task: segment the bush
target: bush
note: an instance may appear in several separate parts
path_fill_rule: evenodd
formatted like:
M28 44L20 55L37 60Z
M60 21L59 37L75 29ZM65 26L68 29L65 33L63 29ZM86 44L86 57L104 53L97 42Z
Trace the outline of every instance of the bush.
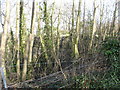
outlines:
M112 39L108 38L109 39L105 40L102 46L102 51L106 57L108 61L108 62L110 65L111 69L110 70L106 75L107 78L106 81L107 86L116 87L117 88L119 86L120 82L120 41L116 39ZM105 81L104 82L105 84Z
M73 85L77 88L85 88L87 86L89 88L120 88L120 41L114 38L107 38L102 44L101 51L100 49L101 53L103 53L106 58L109 65L108 64L108 69L105 73L101 74L103 73L99 73L96 75L91 76L87 75L82 76L78 76L74 78L75 80L75 85Z

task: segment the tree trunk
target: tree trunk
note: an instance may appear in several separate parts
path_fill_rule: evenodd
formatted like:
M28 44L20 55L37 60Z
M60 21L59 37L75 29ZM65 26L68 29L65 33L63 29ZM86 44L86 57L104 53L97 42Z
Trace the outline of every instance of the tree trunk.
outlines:
M74 19L74 13L75 9L74 0L73 0L72 11L72 27L70 33L70 39L72 48L72 52L74 53L71 54L74 58L75 54L75 47L74 43L75 39L75 35L74 22L75 22Z
M32 60L32 50L34 38L34 29L35 21L36 11L35 4L36 6L35 0L33 0L32 12L31 23L30 34L29 38L30 38L29 51L29 55L28 62L31 62Z
M114 33L115 29L114 31L115 27L115 22L116 18L117 6L117 2L115 5L115 9L113 15L113 19L111 24L110 31L109 32L111 36L114 36Z
M36 12L35 7L35 0L33 0L32 11L31 24L30 33L28 41L27 39L27 44L24 58L24 63L22 77L22 81L26 80L27 68L27 64L29 61L29 64L32 60L32 50L34 38L34 29L35 17L36 13L35 15Z
M38 20L38 33L37 33L40 38L41 46L42 44L43 51L45 54L45 59L48 60L47 49L46 51L45 43L42 36L41 31L40 23L41 21L41 14L40 9L42 7L39 7L39 11L40 13L37 14L38 18L37 22Z
M20 1L18 0L17 2L16 15L16 46L17 60L17 78L19 82L20 76L20 58L19 54L20 42L19 31L20 33L19 29L20 30L19 26L20 22L19 16L20 14Z
M93 27L91 39L90 44L90 48L88 49L91 49L93 44L94 37L96 30L96 7L97 9L95 2L96 4L95 0L94 1L94 6L93 19Z
M1 54L2 60L0 62L1 62L1 66L0 67L2 67L4 70L5 77L6 77L6 73L5 62L5 49L7 37L8 28L9 20L9 8L10 10L9 4L9 0L7 0L6 3L6 10L4 24L4 29L2 34L1 45Z
M78 45L80 34L80 10L81 4L81 0L79 0L78 13L77 18L76 27L75 40L75 58L77 59L79 56Z
M22 81L25 81L26 80L27 68L28 59L29 49L29 39L28 37L26 49L25 51L24 62L22 75Z
M50 41L49 19L48 19L48 11L47 11L47 0L44 1L44 22L45 22L45 26L44 26L44 32L46 35L45 34L44 45L45 45L45 48L44 49L46 48L46 51L47 51L48 48L49 48L49 50L51 49L50 44L48 41ZM49 57L48 57L48 59L47 59L47 64L49 66L50 63ZM48 52L45 52L45 56L49 56L49 53ZM48 40L46 41L46 40ZM47 53L47 54L46 54Z
M81 34L82 33L83 36L85 33L85 14L86 16L85 11L85 0L84 2L84 6L83 19L82 30Z

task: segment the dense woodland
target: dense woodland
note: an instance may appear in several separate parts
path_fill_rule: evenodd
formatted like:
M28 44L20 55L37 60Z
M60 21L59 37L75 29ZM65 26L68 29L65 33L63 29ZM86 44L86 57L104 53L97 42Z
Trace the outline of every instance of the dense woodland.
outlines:
M38 1L40 0L32 0L30 4L23 0L17 0L14 6L15 10L14 11L14 17L10 15L12 10L11 4L11 0L6 0L4 4L4 11L3 6L0 0L0 22L1 26L0 33L0 67L3 69L7 84L7 88L56 88L60 89L65 88L110 88L120 88L120 30L118 18L118 5L117 0L116 1L112 7L113 11L111 12L107 9L111 8L105 5L104 0L93 0L93 6L89 12L86 8L86 0L79 0L76 6L75 0L71 0L72 4L70 5L68 4L62 8L62 4L59 8L56 5L54 0L50 3L46 0ZM0 87L4 87L3 81L4 80L0 79ZM15 23L11 24L11 17ZM29 12L29 14L26 15L26 12ZM100 1L98 5L97 1ZM28 11L25 9L28 8Z

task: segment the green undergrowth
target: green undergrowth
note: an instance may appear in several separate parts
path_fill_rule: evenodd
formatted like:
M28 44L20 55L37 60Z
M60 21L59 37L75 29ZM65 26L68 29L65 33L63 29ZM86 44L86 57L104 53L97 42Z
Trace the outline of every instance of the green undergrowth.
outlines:
M97 71L95 74L89 73L91 74L86 74L74 77L73 76L74 84L70 87L75 88L112 88L116 89L114 88L118 89L119 88L120 90L120 41L118 39L114 38L107 38L102 44L101 48L99 49L102 49L98 51L101 51L99 52L103 54L107 61L107 71L103 72L101 72L97 73Z

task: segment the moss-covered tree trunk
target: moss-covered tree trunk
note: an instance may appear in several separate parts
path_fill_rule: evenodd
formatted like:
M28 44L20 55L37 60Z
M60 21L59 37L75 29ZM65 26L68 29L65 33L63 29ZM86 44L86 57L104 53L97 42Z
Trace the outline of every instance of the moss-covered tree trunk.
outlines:
M32 9L31 23L30 32L27 42L27 43L24 56L24 61L23 70L22 77L22 81L26 80L27 68L28 61L30 63L32 60L32 52L34 37L34 30L35 18L36 13L35 15L36 12L35 5L36 4L35 0L33 0Z
M23 77L27 76L25 75L25 71L28 71L26 70L27 68L27 62L26 58L24 54L27 52L25 48L26 46L27 48L26 42L25 44L26 40L26 37L27 39L26 34L26 27L25 20L25 16L23 10L24 12L24 1L22 0L20 0L20 17L19 28L20 28L19 32L20 36L19 34L20 43L19 41L20 45L19 53L20 55L20 63L23 63L23 68L21 69L23 69L21 77L20 75L20 79L24 80L23 79Z
M17 56L16 54L17 58L17 68L16 66L17 70L17 78L19 82L20 76L20 55L19 51L20 47L20 39L19 34L20 26L19 28L20 20L20 16L19 18L20 12L20 0L17 1L16 14L16 49L15 47L16 51Z
M36 10L36 6L35 8L36 4L35 0L33 0L32 12L31 23L30 33L29 37L30 41L29 46L29 55L28 62L31 62L32 60L32 50L34 38L34 31L35 27L34 29L35 24Z

